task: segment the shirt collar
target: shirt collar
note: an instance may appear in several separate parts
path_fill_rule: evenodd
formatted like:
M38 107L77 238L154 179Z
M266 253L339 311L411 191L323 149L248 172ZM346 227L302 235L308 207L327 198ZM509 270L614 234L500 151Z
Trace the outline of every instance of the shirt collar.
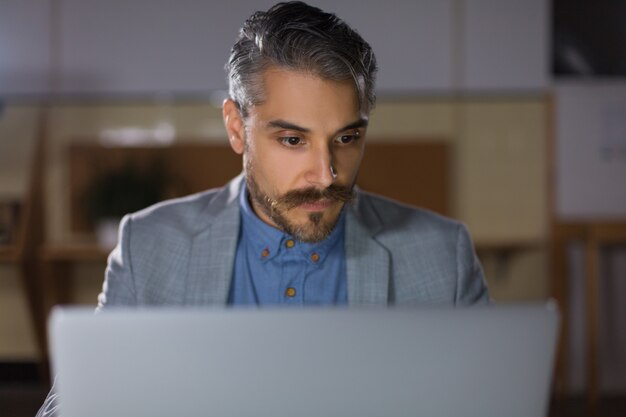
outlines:
M321 242L313 243L306 243L298 241L292 236L276 228L269 225L260 219L254 212L249 202L247 187L245 182L241 189L239 201L242 217L242 237L262 261L267 261L278 255L282 250L293 250L305 257L308 262L313 265L321 265L324 261L329 253L343 236L345 228L345 214L346 210L342 209L337 224L329 236ZM286 245L289 240L293 240L296 244L293 248L287 249Z

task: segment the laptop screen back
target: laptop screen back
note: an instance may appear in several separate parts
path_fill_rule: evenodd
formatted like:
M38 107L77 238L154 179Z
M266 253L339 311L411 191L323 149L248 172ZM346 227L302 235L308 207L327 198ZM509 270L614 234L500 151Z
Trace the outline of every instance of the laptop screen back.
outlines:
M288 416L312 417L423 416L538 417L546 415L558 321L558 312L543 305L462 309L424 308L384 309L365 309L171 310L115 310L97 315L85 310L55 310L50 325L54 369L57 373L62 416L66 417L155 416L178 416L265 417Z

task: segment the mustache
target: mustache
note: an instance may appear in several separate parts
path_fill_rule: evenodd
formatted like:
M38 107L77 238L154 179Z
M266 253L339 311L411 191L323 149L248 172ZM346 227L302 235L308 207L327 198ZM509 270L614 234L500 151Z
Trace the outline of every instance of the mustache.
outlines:
M352 187L332 184L330 186L324 189L319 189L312 187L303 189L293 190L286 193L273 202L272 206L279 209L288 210L303 204L310 203L314 203L320 200L328 200L346 203L354 200L356 194Z

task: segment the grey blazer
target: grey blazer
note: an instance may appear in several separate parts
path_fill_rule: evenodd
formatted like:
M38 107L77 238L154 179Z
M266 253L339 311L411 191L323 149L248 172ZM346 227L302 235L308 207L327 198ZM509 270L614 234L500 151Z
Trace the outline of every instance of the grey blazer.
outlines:
M222 188L164 202L124 218L120 227L120 242L109 257L103 290L98 299L98 310L115 306L178 305L182 306L225 305L228 297L239 233L240 218L238 197L244 178L240 175ZM357 199L347 207L345 246L349 304L353 306L366 305L423 304L466 305L490 302L481 266L476 256L467 230L462 224L427 211L401 204L357 189ZM58 416L58 399L53 389L37 416Z
M239 233L240 218L238 197L243 181L241 174L223 188L165 202L124 218L120 230L120 243L109 258L104 287L99 299L99 309L115 305L225 305L228 297ZM382 305L407 303L470 304L489 301L481 267L476 257L468 232L463 225L427 211L406 206L366 192L358 191L356 201L347 207L345 246L349 305Z

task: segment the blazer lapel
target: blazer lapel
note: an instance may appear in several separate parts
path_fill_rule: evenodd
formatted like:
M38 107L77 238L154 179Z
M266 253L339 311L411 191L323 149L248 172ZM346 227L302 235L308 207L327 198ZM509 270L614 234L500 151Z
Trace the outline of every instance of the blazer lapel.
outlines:
M186 303L193 305L226 305L232 278L236 248L239 236L240 215L237 197L241 186L242 175L232 182L223 192L223 203L212 203L220 207L207 210L207 216L213 216L211 223L194 237L191 245L186 290ZM345 247L349 305L387 305L388 299L390 272L390 255L387 249L375 240L375 234L382 227L373 214L368 216L367 210L356 202L347 208Z
M210 225L204 229L193 238L190 254L186 290L186 303L193 305L226 305L232 278L234 261L239 234L240 216L238 200L240 181L235 180L223 191L226 201L223 206L218 203L211 204L220 206L218 213L213 215ZM211 217L213 210L209 208L206 215Z
M354 212L353 207L349 207L347 212L345 249L346 257L348 288L348 299L349 305L387 305L390 275L390 255L387 250L373 238L379 225L366 225L358 212Z

